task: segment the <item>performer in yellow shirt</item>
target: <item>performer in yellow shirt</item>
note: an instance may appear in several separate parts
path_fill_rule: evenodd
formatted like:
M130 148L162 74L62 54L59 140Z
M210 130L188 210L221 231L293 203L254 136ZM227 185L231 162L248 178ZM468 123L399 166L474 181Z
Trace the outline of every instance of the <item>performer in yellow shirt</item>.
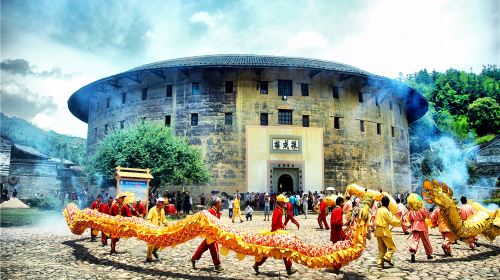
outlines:
M237 194L237 195L234 201L233 213L232 217L232 221L234 224L235 218L235 217L239 217L241 223L243 223L243 220L241 215L240 202L240 194Z
M158 198L156 204L156 205L157 206L150 209L147 216L147 220L151 223L157 226L167 226L167 222L164 209L164 202L165 202L164 198ZM159 257L157 253L159 247L155 247L154 245L148 243L147 248L147 257L146 261L149 262L153 261L152 256L154 256L159 261Z
M375 218L375 228L374 235L377 239L379 252L378 259L378 268L384 268L384 262L388 263L389 265L393 266L393 263L391 261L392 255L395 253L396 249L389 226L401 226L401 220L391 213L388 209L389 203L390 201L388 197L383 197L381 201L383 206L377 210Z

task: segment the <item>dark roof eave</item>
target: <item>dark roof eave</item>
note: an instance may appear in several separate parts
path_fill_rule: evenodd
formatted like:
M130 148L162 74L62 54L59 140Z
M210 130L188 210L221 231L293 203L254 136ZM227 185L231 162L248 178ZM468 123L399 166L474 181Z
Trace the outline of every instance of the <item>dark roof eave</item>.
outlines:
M90 93L94 87L101 84L115 79L121 77L125 77L129 75L135 75L153 71L175 69L179 70L186 69L215 68L244 68L248 69L271 68L305 69L310 70L331 71L342 74L346 74L354 76L366 78L394 86L407 95L405 99L409 123L417 120L425 114L428 108L428 104L421 94L414 89L405 84L393 80L385 77L372 74L347 65L337 64L341 67L352 68L351 71L340 69L329 69L325 67L319 67L295 65L296 66L284 65L218 65L214 64L182 65L158 67L155 66L165 62L158 62L137 67L125 72L120 73L100 79L81 88L74 93L68 100L68 107L72 114L84 122L88 123L88 114L90 97ZM82 108L81 104L86 104L86 108Z

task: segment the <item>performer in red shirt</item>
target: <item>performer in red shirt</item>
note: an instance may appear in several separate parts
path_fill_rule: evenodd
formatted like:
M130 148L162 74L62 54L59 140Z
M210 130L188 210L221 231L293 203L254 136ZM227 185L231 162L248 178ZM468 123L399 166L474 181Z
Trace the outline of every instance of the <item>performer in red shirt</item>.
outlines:
M327 214L327 208L324 198L319 198L321 199L320 206L320 211L317 219L320 229L323 229L323 223L324 225L326 230L329 230L330 228L327 222L327 218L326 220Z
M128 206L128 205L124 204L124 199L127 195L119 194L116 199L116 201L111 207L108 213L112 216L118 216L131 217L132 215L131 211ZM116 252L116 244L119 240L119 238L117 238L111 237L111 254L115 254Z
M139 217L144 218L146 214L146 210L144 206L141 202L141 200L137 200L136 204L133 205L133 209L131 209L131 210L135 216Z
M285 218L284 226L286 227L287 224L290 220L296 225L298 229L300 229L300 225L296 220L294 217L293 212L293 206L289 201L286 205L287 208Z
M330 241L333 243L347 239L344 231L342 227L343 225L343 214L344 200L343 198L339 196L336 200L336 205L333 210L331 216L331 223L330 221L331 228L331 232ZM338 274L341 267L341 265L339 264L333 267L334 273Z
M103 203L100 205L99 212L107 214L109 214L109 210L111 207L113 203L113 198L110 196L109 195L107 203ZM106 246L107 246L107 242L108 236L106 233L102 232L101 233L101 242L103 247Z
M283 195L278 195L276 198L277 206L274 210L272 218L272 226L271 231L284 230L284 225L282 221L282 217L284 212L284 206L290 201ZM292 270L292 261L288 258L283 258L283 259L288 275L291 275L297 272L297 270ZM267 257L263 257L262 259L254 264L253 267L256 273L259 274L259 268L267 259Z
M99 194L94 202L91 204L90 209L99 211L100 207L102 203L102 196ZM99 231L91 228L91 240L92 242L96 241L96 237Z
M202 254L209 249L212 259L214 266L215 266L214 271L219 272L225 270L221 266L219 255L219 248L218 243L214 241L210 244L208 244L206 238L200 245L194 255L192 256L191 261L193 269L196 269L195 263L201 258ZM213 215L220 219L221 214L220 209L222 205L221 200L218 196L212 202L212 207L208 211Z

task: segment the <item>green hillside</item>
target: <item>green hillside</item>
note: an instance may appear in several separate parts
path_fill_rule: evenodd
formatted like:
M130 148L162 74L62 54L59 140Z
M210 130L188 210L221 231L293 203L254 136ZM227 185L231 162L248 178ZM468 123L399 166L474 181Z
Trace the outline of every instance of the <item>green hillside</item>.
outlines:
M6 139L16 144L18 144L32 147L36 149L47 156L67 159L81 165L85 156L86 148L86 140L82 138L64 135L51 131L46 131L22 119L14 117L9 117L0 112L0 117L1 137Z

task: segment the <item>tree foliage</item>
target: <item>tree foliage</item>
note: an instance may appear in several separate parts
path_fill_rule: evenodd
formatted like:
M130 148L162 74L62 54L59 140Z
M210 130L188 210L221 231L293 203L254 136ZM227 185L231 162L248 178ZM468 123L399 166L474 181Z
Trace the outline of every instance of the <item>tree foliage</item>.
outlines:
M28 146L35 148L43 154L51 157L67 159L81 165L86 157L86 141L82 138L59 134L53 131L46 131L39 128L25 120L14 117L9 117L0 113L1 133L1 137L6 139L16 144Z
M467 142L479 137L490 135L499 135L500 123L500 69L495 65L483 66L482 72L478 74L450 69L443 73L434 71L430 73L425 69L406 76L405 82L423 94L429 103L429 112L425 117L411 124L410 129L410 145L412 152L422 152L428 148L428 140L421 136L443 134L449 135L462 142Z
M197 185L204 184L210 181L211 177L202 157L201 151L197 148L190 146L185 138L176 137L172 129L156 123L145 121L126 129L116 130L107 135L104 139L99 142L96 151L87 164L87 169L90 172L108 177L112 177L117 166L136 168L149 168L155 179L150 183L154 186L158 186L161 184L171 184L175 185L192 184Z

